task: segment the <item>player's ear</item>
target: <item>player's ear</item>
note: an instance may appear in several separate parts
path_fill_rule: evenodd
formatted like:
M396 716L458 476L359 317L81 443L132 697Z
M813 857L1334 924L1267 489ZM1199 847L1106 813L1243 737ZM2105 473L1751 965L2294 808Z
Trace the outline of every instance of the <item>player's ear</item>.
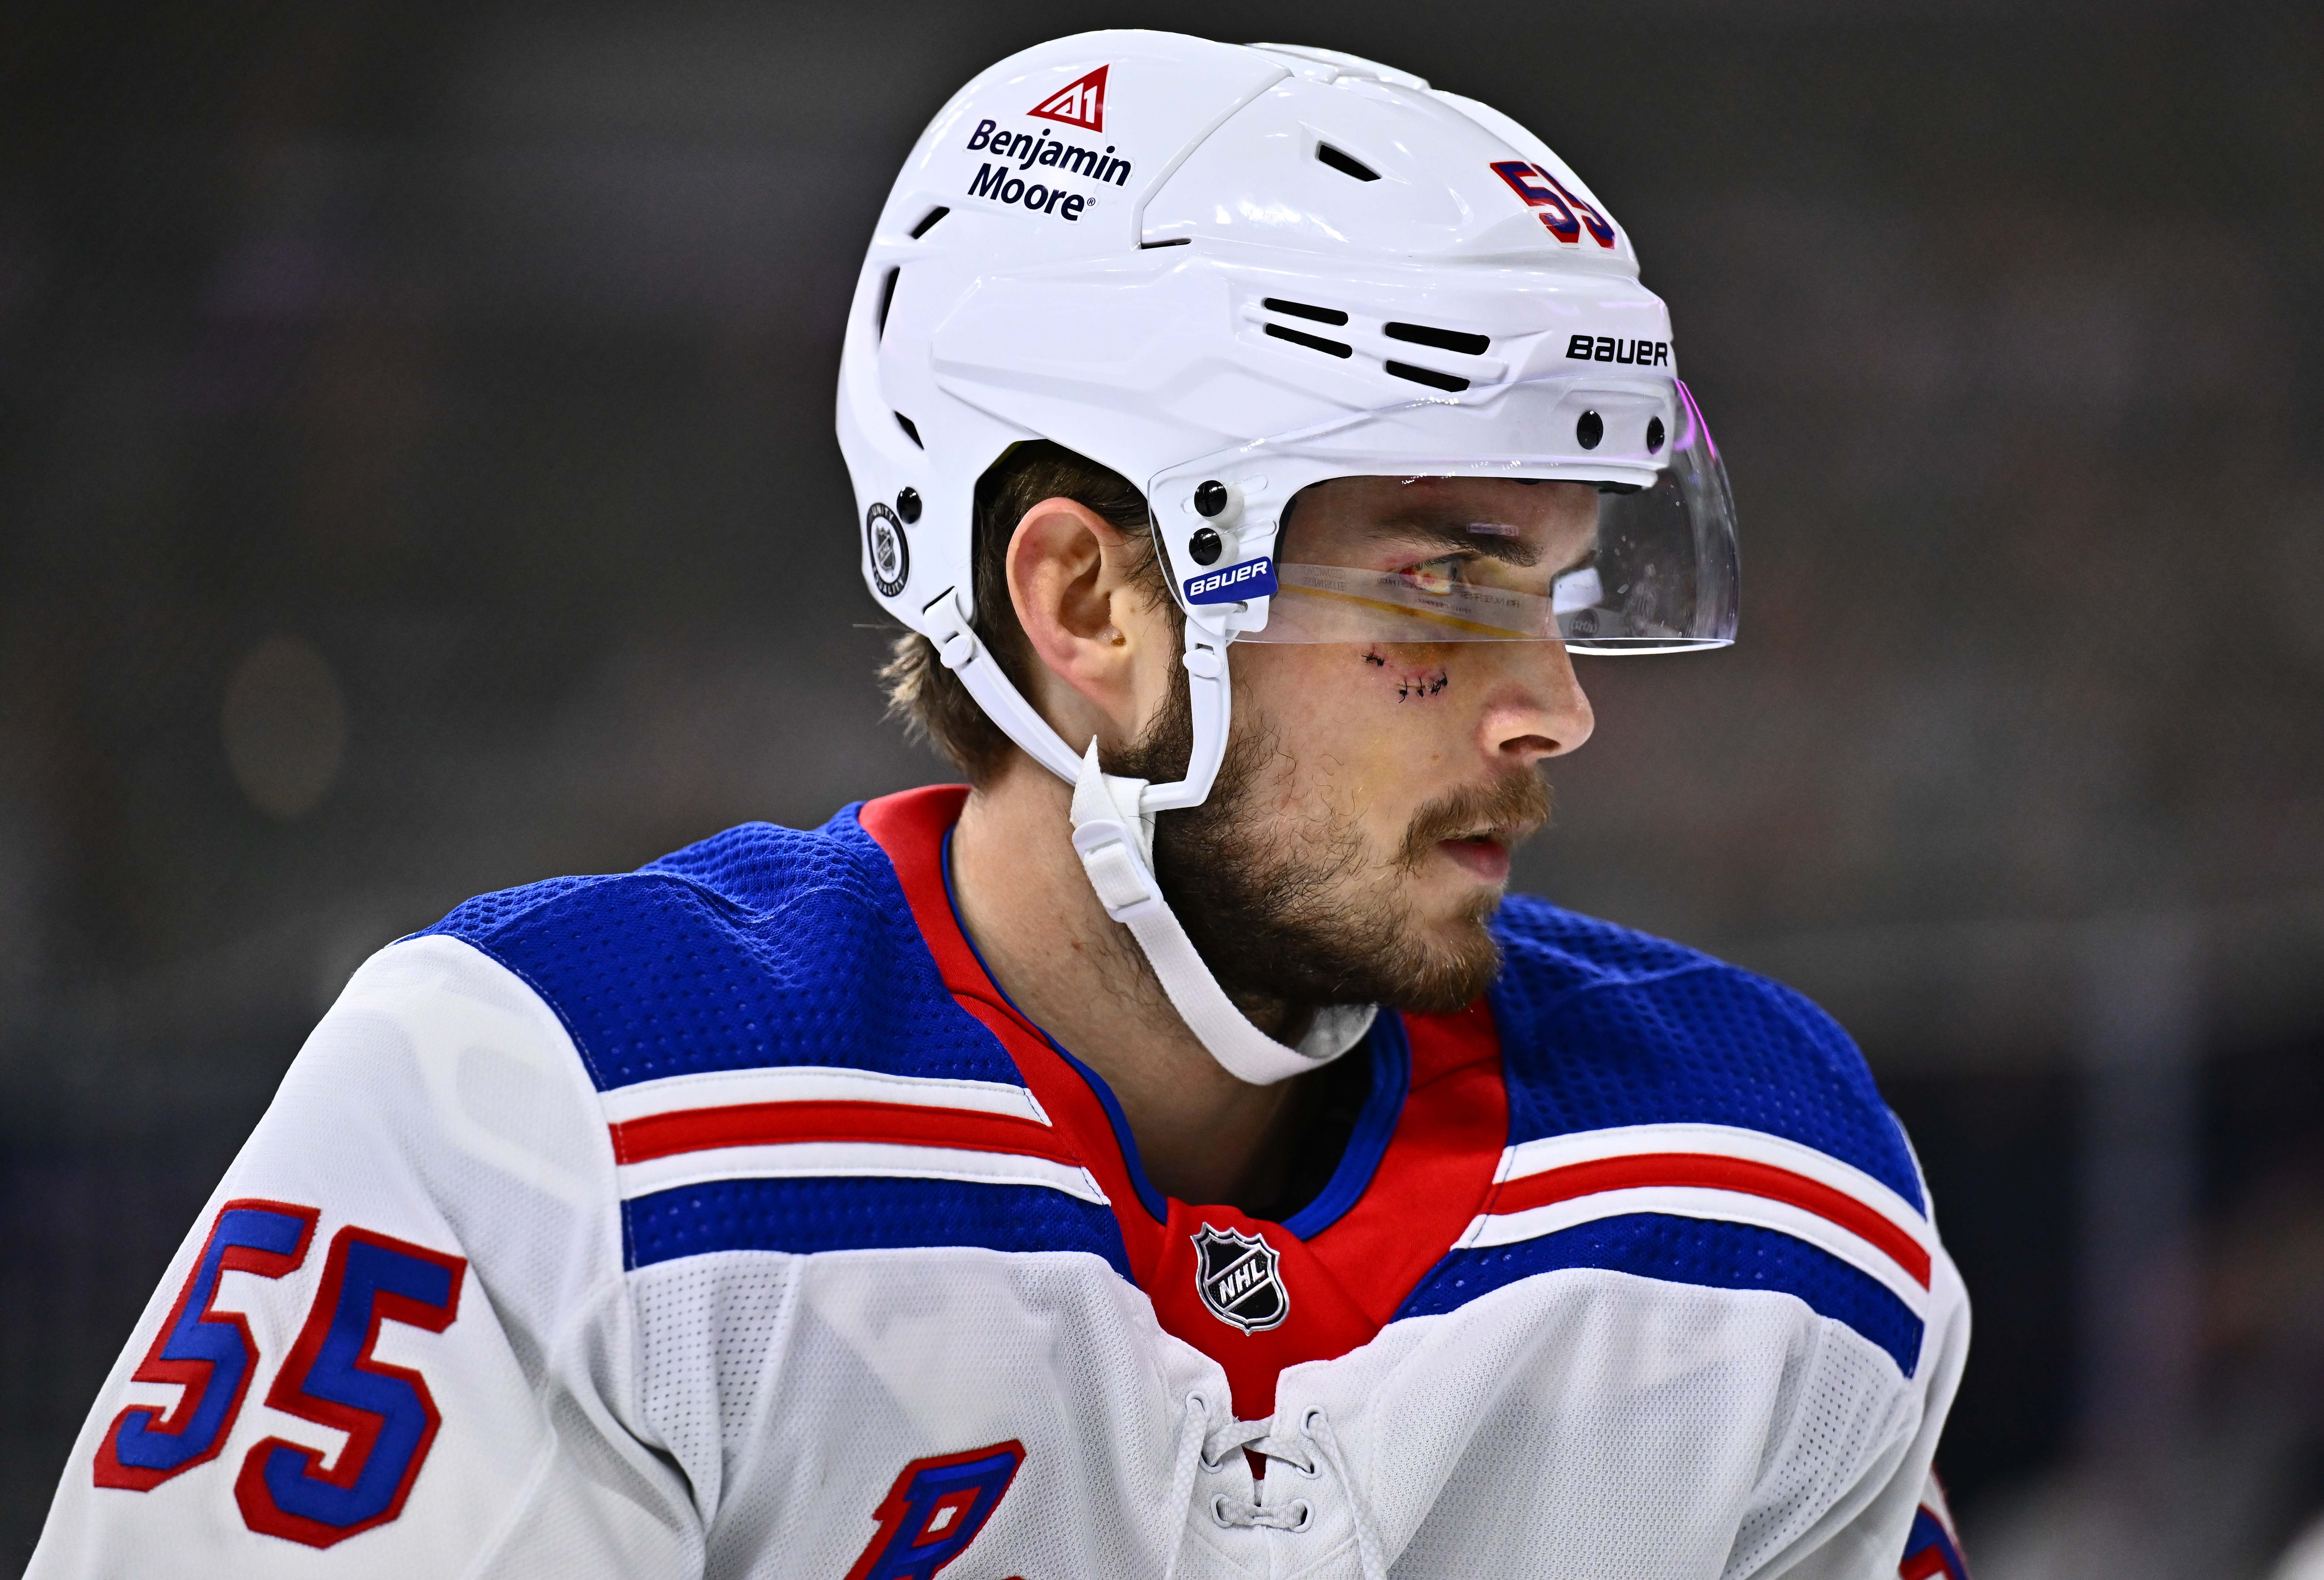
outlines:
M1135 735L1149 705L1157 656L1166 676L1171 645L1167 623L1153 607L1136 574L1144 548L1085 505L1059 496L1036 503L1018 522L1007 551L1006 568L1012 605L1038 665L1030 699L1070 745L1086 742L1093 732L1108 746Z

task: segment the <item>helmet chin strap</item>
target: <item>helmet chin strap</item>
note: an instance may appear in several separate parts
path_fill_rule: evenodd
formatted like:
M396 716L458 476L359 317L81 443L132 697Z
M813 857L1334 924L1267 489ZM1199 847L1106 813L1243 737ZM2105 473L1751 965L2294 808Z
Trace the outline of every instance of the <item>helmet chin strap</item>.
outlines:
M1229 682L1224 656L1227 638L1186 622L1183 662L1189 674L1194 743L1185 779L1158 787L1143 779L1106 776L1100 767L1094 738L1080 760L1017 690L974 635L964 600L950 590L923 611L924 630L984 711L1028 754L1074 785L1071 809L1073 842L1093 889L1111 918L1130 930L1180 1017L1217 1062L1238 1079L1255 1085L1272 1085L1329 1064L1360 1042L1378 1013L1375 1005L1324 1006L1296 1049L1266 1035L1234 1006L1196 951L1164 896L1151 868L1154 812L1198 805L1206 798L1223 757L1229 725Z
M1072 804L1073 841L1090 881L1111 918L1129 928L1179 1015L1216 1061L1237 1079L1256 1085L1271 1085L1323 1066L1360 1042L1377 1013L1375 1006L1335 1006L1318 1010L1314 1026L1294 1049L1262 1033L1232 1004L1191 942L1151 872L1152 813L1140 808L1148 781L1102 774L1093 739L1077 776Z

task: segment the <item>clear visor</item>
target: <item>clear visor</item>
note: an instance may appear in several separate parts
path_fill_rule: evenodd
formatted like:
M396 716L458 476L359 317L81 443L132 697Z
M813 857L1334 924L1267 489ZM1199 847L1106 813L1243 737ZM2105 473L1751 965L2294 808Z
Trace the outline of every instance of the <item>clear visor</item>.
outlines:
M1252 642L1337 643L1559 640L1584 653L1618 654L1725 646L1735 638L1739 585L1732 502L1722 466L1692 398L1681 388L1667 458L1650 487L1502 476L1349 475L1310 483L1286 503L1275 541L1274 586L1262 628L1241 629L1237 639Z

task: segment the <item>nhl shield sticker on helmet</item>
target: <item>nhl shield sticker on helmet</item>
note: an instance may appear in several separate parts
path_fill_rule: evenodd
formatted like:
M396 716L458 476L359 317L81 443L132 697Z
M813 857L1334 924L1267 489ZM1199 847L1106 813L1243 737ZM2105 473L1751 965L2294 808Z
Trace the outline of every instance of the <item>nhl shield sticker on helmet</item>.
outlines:
M908 577L908 549L901 521L885 501L874 503L866 514L866 544L872 577L877 589L885 596L895 596L901 592Z
M1103 132L1104 93L1110 66L1102 64L1049 97L1027 113L1030 116L1047 119L1094 132Z
M1205 1225L1191 1237L1197 1254L1196 1278L1198 1292L1206 1309L1216 1318L1247 1334L1270 1329L1281 1324L1288 1316L1289 1296L1280 1276L1278 1254L1261 1237Z

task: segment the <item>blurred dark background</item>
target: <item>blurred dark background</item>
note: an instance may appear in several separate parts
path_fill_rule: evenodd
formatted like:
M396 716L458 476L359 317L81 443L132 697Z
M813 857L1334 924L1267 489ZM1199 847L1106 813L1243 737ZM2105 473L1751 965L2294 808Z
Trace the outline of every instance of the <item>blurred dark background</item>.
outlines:
M858 589L852 507L830 427L837 338L856 262L896 164L948 91L1010 50L1102 22L1325 44L1380 58L1517 114L1575 164L1633 234L1731 464L1745 528L1745 638L1726 655L1587 666L1600 730L1557 775L1560 825L1522 858L1526 886L1786 977L1841 1015L1913 1129L1978 1313L1971 1364L1941 1462L1985 1579L2324 1575L2278 1557L2324 1505L2324 27L2310 7L1736 3L1433 6L667 4L615 10L362 0L166 6L20 0L0 14L0 1555L27 1554L82 1414L161 1269L317 1015L364 954L474 893L565 871L620 869L744 818L813 824L846 801L942 776L879 718L875 609Z

